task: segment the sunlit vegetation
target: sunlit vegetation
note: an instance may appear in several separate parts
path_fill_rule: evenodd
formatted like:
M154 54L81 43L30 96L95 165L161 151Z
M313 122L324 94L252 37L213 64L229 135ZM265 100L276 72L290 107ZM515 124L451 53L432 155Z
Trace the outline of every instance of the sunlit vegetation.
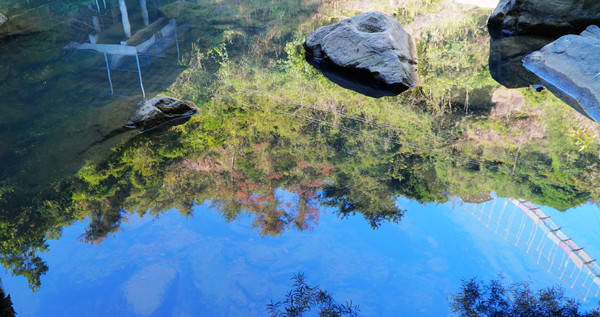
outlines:
M243 213L252 215L256 230L264 235L277 235L288 229L307 230L316 227L323 206L334 207L340 218L358 213L374 228L385 222L400 222L405 212L394 198L403 196L424 203L444 203L452 196L467 197L494 191L501 197L520 198L562 210L600 199L600 175L597 171L599 144L578 121L569 119L573 111L549 94L527 89L517 91L525 106L505 108L491 97L501 92L488 73L489 38L485 26L488 10L457 8L446 1L429 1L420 13L410 0L403 9L389 8L389 1L372 1L367 9L349 0L323 2L296 0L269 1L221 1L177 2L163 9L166 15L180 16L182 23L197 24L201 35L182 56L178 64L187 67L163 94L193 101L203 110L186 124L148 135L140 135L116 147L103 162L88 162L74 177L67 177L40 194L0 183L0 262L15 274L26 276L32 288L39 287L47 267L39 254L47 249L46 239L58 238L62 227L87 218L90 224L81 240L96 244L118 229L129 213L157 215L175 207L183 216L193 216L195 205L210 202L230 222ZM306 62L301 42L317 27L366 10L380 9L395 15L414 34L419 54L420 86L397 97L374 99L336 86ZM279 190L286 190L296 199L292 202L279 200Z

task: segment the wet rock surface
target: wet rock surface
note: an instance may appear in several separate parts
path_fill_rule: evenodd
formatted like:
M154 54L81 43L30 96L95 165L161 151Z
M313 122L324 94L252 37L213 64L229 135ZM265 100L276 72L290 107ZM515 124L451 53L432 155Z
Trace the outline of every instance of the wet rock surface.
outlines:
M198 113L199 109L192 102L179 100L171 97L158 97L142 102L130 118L127 127L136 128L145 131L149 131L167 124L180 124L185 122L192 116Z
M552 36L573 33L578 33L584 30L588 25L595 24L600 24L600 1L594 0L501 0L490 18L488 23L491 28L501 29L512 34L547 35Z
M325 75L342 86L373 97L398 94L417 85L418 77L416 70L417 66L417 61L413 39L394 18L378 12L370 12L353 17L328 26L320 28L309 37L304 44L309 58L313 60L315 66L324 71Z
M523 35L506 37L498 34L492 34L490 38L490 48L489 67L491 76L499 83L508 88L518 88L527 87L540 84L539 78L524 67L522 61L525 57L533 52L538 50L555 40L555 38Z
M590 26L580 35L566 35L537 51L529 55L523 60L523 64L526 69L535 74L550 91L581 113L591 119L600 122L600 65L599 61L600 51L600 26Z

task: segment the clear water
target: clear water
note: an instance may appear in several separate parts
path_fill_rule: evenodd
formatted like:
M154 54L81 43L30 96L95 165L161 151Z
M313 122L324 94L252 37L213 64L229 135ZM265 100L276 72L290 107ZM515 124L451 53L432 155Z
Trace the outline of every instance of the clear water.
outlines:
M103 55L93 51L64 49L71 42L86 43L95 31L92 16L100 16L99 44L127 42L117 1L92 1L32 1L28 3L0 0L0 7L16 24L24 17L31 27L0 38L0 279L19 316L268 316L267 303L283 299L292 286L291 276L303 272L309 283L327 290L338 302L352 301L364 316L451 316L450 299L460 289L461 281L473 278L529 283L533 289L558 286L589 309L598 303L600 267L589 261L600 255L598 205L598 126L546 91L537 92L532 88L502 88L507 73L490 58L490 37L484 26L490 11L443 1L411 7L391 1L343 1L336 3L305 0L252 1L147 1L150 26L146 27L139 1L126 1L134 45L146 39L171 18L177 22L177 36L165 38L140 55L140 69L132 56L110 66L110 83ZM361 12L374 10L394 14L414 37L419 51L421 86L395 97L371 98L333 84L305 60L301 40L318 27ZM185 124L146 134L121 128L143 98L141 84L147 97L166 95L193 101L202 111ZM492 55L499 54L492 40Z

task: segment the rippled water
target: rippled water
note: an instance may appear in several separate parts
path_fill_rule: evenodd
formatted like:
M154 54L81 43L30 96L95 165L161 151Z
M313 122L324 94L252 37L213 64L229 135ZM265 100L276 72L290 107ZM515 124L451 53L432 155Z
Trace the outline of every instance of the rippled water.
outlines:
M490 10L446 1L314 1L308 0L183 2L146 0L148 24L140 1L125 1L132 35L127 37L118 1L0 1L0 7L12 21L11 34L0 37L0 256L2 285L19 316L268 316L268 303L284 299L291 287L294 274L303 273L309 283L328 291L338 303L352 301L364 316L450 316L450 298L459 290L462 280L503 278L508 282L526 282L536 289L558 285L587 308L595 306L600 294L600 267L593 261L600 253L598 206L600 191L598 125L538 86L514 62L514 53L542 47L548 39L507 40L490 37L485 26ZM304 56L302 40L319 26L373 9L394 15L416 40L421 85L398 96L375 99L338 86L313 67ZM143 134L122 128L142 98L166 95L194 102L202 111L183 125ZM93 40L100 44L149 44L134 57L73 48ZM163 29L153 43L145 42Z

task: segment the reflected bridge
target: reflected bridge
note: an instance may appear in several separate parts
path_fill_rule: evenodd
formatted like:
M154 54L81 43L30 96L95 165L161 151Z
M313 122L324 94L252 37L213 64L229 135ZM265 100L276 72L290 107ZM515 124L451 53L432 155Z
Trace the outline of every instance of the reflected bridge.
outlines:
M556 277L563 285L574 291L586 302L591 297L598 300L600 293L600 266L595 259L588 254L582 246L578 244L564 232L562 228L548 215L542 209L524 200L507 199L503 201L496 198L492 201L475 205L466 203L463 208L495 234L510 242L527 254L542 268ZM497 206L500 200L502 206Z

